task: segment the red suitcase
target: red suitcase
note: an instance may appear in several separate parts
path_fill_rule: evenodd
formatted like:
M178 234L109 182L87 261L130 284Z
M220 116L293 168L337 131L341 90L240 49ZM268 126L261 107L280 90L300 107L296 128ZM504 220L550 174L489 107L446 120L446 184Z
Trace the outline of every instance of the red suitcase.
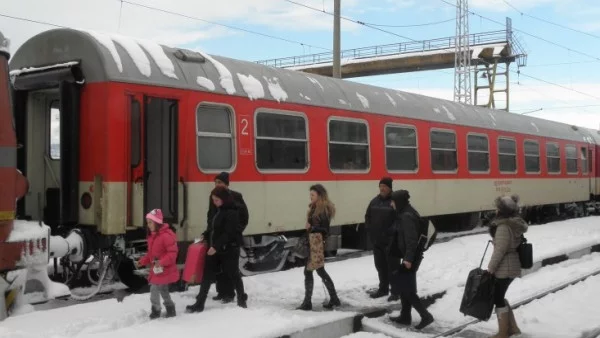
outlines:
M208 249L204 243L200 242L192 244L188 247L186 259L184 267L182 279L188 284L198 284L202 282L205 259Z

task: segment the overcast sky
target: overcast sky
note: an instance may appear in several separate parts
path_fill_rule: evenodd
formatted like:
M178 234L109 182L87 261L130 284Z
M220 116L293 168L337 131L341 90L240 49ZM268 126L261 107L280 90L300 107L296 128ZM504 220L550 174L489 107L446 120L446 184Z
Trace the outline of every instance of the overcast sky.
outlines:
M2 0L0 4L0 30L11 38L13 52L28 38L55 25L94 30L151 39L167 45L202 49L208 53L253 61L265 59L324 52L332 48L332 16L319 11L333 12L333 0L292 0L317 9L312 10L285 0L134 0L130 1L112 0ZM469 6L476 15L470 15L470 33L504 30L505 17L512 17L516 35L528 53L528 64L520 69L512 64L510 78L511 111L568 123L595 128L600 127L600 20L600 2L589 0L471 0ZM342 19L342 49L346 49L410 41L454 36L456 9L452 0L342 0L342 15L351 19L375 25L384 32ZM453 70L444 70L349 79L355 81L453 100ZM41 21L48 24L30 22L25 20Z

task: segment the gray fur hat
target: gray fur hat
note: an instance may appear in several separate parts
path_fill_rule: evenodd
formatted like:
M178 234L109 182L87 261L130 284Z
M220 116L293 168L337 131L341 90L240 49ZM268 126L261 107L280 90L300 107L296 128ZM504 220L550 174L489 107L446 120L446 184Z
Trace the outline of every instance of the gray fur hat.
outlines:
M519 208L518 204L520 199L517 194L509 196L500 196L495 199L494 204L498 211L498 214L508 217L513 216L518 214Z

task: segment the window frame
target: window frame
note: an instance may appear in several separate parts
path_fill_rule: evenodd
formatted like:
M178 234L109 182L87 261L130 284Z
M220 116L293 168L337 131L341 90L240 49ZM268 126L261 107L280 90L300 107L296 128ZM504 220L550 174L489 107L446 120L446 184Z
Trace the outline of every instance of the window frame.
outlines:
M475 132L468 132L465 138L467 154L467 168L470 174L480 175L483 174L489 174L491 171L491 150L489 137L487 134ZM485 171L472 171L469 165L469 152L481 153L485 152L478 150L469 150L469 135L478 136L482 136L486 138L488 151L484 153L488 153L488 169Z
M562 174L562 160L560 150L561 152L561 148L559 143L554 141L549 141L545 142L545 155L546 159L547 173L550 175L558 175ZM550 169L548 163L548 159L550 159L551 158L558 158L559 160L559 171L550 171ZM558 149L559 153L558 157L554 156L548 156L548 145L551 144L555 145ZM566 161L565 164L566 166Z
M419 153L419 145L418 128L414 125L400 123L388 122L384 124L384 130L383 134L384 140L384 158L386 171L389 173L418 173L420 168ZM391 127L413 129L415 133L416 145L414 148L410 147L394 146L391 148L402 149L415 149L416 153L416 161L417 166L416 170L391 170L388 168L387 151L388 146L387 139L387 133L386 131L388 126Z
M430 168L432 173L453 174L458 173L459 167L459 163L458 138L457 133L454 129L440 128L434 127L429 129L429 140L428 144L430 159ZM455 140L455 146L454 150L456 153L456 168L453 170L433 170L433 161L432 150L449 151L451 149L432 148L432 139L431 134L433 131L448 132L454 134Z
M211 174L219 173L224 171L229 172L234 172L237 167L238 161L237 155L238 151L237 139L237 118L235 110L231 104L209 101L200 101L196 106L194 113L195 126L196 160L197 167L202 173ZM204 169L200 166L198 152L199 145L198 140L199 136L214 136L222 133L198 132L198 109L203 105L218 107L224 107L231 114L230 125L230 136L232 143L232 166L228 169Z
M258 173L267 173L271 174L278 173L284 174L289 173L300 174L307 173L310 169L311 164L310 139L310 131L309 127L310 123L308 117L304 112L269 108L260 107L254 110L253 119L254 126L253 130L254 134L253 136L254 154L254 166ZM258 153L257 140L262 139L288 141L299 141L298 139L286 138L260 137L258 135L258 125L257 120L260 113L275 115L280 115L302 117L305 123L306 140L305 138L306 146L306 165L304 169L260 169L258 166Z
M335 173L367 174L371 171L372 167L372 156L370 134L370 126L368 120L360 118L355 118L343 117L335 115L332 115L328 117L326 126L327 130L327 162L330 172ZM330 125L331 121L338 121L349 122L362 123L366 125L367 129L367 150L369 162L368 168L364 169L353 170L345 169L335 169L331 168L330 157L330 146L331 142L330 137ZM339 144L349 144L347 143L336 143Z
M518 173L519 169L518 162L518 144L516 140L516 138L507 136L498 136L497 139L497 145L498 165L498 169L501 174L514 174ZM501 170L500 163L501 163L500 156L501 155L507 155L514 156L515 162L515 170L513 171L505 171ZM500 147L500 139L512 141L513 142L515 147L514 146L515 151L514 154L502 153L501 154Z
M532 175L538 175L542 173L541 160L541 148L540 143L538 140L530 139L524 139L523 142L523 150L524 170L525 174ZM533 156L531 155L527 155L526 150L525 143L528 142L536 143L538 148L538 152L537 154L539 165L538 163L539 169L535 172L531 171L527 171L527 169L526 160L527 156Z
M579 165L580 161L579 160L580 150L577 146L576 144L565 144L564 150L565 152L565 172L569 175L577 175L580 173L580 169ZM568 161L571 160L575 160L576 162L576 171L574 172L569 172ZM567 147L571 147L575 149L575 157L573 158L568 157Z
M589 152L587 144L586 146L580 146L579 151L584 151L584 153L582 154L581 153L577 155L582 155L585 157L585 163L583 159L581 159L582 176L583 175L589 175L590 172L589 167L589 162L588 164L589 158Z

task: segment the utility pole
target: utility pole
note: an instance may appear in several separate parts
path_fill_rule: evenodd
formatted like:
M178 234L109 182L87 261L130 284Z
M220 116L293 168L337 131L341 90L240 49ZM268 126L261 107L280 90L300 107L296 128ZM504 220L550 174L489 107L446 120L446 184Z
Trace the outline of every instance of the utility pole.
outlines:
M455 52L454 96L454 101L467 104L471 104L471 54L469 37L468 0L456 0L457 4L456 21Z
M333 78L341 78L341 70L340 59L341 49L340 42L341 38L340 27L340 15L341 0L334 0L334 18L333 55Z

